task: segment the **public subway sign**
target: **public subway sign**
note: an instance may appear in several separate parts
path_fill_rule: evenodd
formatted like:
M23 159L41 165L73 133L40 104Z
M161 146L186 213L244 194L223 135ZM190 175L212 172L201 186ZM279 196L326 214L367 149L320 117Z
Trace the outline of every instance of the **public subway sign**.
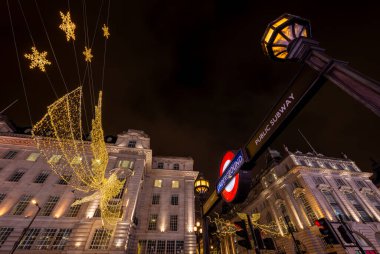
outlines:
M218 195L221 195L223 199L227 202L235 202L241 198L242 194L242 190L246 184L245 184L249 178L245 176L245 172L240 171L240 169L245 162L243 151L239 150L236 154L232 151L228 151L223 157L222 161L220 165L219 174L220 177L216 187L216 191Z

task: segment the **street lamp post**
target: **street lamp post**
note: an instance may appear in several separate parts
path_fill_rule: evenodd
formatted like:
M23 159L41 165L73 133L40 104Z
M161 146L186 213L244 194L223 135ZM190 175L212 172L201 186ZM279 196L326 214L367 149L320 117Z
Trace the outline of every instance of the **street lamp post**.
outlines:
M311 35L311 27L309 21L300 17L288 14L285 14L269 24L262 39L262 46L265 54L273 60L278 61L293 61L305 63L314 71L319 74L318 80L322 82L329 80L372 111L380 118L380 83L360 73L352 68L345 62L340 61L333 58L324 53L325 50L319 46L319 42L313 39Z
M196 235L196 238L198 250L198 254L200 254L201 253L200 248L200 238L202 235L202 228L199 221L197 221L195 226L194 227L194 231Z
M31 201L33 205L37 206L38 210L37 211L34 215L32 219L26 228L24 228L24 229L18 240L15 243L10 253L11 254L13 254L16 250L23 239L25 235L34 221L36 217L41 209L41 208L38 204L36 200L33 200Z
M194 183L194 188L197 193L198 193L199 197L200 207L202 221L203 235L202 233L203 239L203 253L205 254L209 254L208 230L208 223L206 218L204 215L203 211L204 195L208 192L209 188L209 181L205 179L201 176L199 176L197 180Z

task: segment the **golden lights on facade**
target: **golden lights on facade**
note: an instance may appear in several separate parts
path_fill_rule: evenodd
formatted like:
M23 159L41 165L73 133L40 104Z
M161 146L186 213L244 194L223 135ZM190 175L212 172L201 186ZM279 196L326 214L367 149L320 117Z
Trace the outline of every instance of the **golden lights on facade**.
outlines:
M45 65L51 65L51 62L46 59L47 53L46 51L40 52L35 48L37 47L33 47L31 48L32 52L31 54L24 54L24 56L25 58L30 60L31 62L29 66L30 69L35 69L33 68L38 67L42 72L46 72Z

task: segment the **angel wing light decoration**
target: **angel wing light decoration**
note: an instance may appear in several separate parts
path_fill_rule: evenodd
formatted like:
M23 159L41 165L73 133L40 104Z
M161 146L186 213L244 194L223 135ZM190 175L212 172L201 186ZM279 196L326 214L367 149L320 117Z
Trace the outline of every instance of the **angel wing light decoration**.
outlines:
M52 170L60 177L76 190L89 193L89 195L73 203L72 206L99 199L99 205L101 212L101 219L105 227L111 227L115 225L119 219L121 207L121 201L112 199L122 191L125 180L119 181L118 176L120 170L112 172L108 179L106 176L106 170L109 158L103 136L101 107L102 103L102 92L99 93L98 105L95 108L95 116L92 121L91 142L83 141L83 135L81 117L82 86L68 93L56 101L48 107L47 112L41 120L34 125L33 130L33 137L41 153L46 159Z

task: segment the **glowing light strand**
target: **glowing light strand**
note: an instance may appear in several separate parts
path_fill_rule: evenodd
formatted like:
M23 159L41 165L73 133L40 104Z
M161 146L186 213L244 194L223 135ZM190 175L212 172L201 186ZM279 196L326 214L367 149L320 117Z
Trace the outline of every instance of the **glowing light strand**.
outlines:
M51 63L50 61L46 59L47 53L46 51L40 52L35 48L37 47L33 47L31 48L32 52L31 54L24 54L24 57L27 59L31 60L31 62L29 66L30 69L35 69L33 68L38 67L42 72L46 72L45 65L51 65Z
M216 215L217 216L212 219L209 217L210 222L215 224L217 228L217 230L215 234L219 237L218 238L226 236L235 234L238 229L237 228L235 225L235 224L228 220L226 220L220 217L218 213L215 213Z
M72 206L99 199L99 203L101 211L101 217L104 227L111 228L120 220L121 204L121 199L114 199L122 190L125 180L118 180L122 174L127 174L121 169L108 172L109 178L106 177L106 170L108 162L108 154L104 140L104 135L101 122L102 116L101 112L102 96L102 92L99 93L99 97L98 104L95 108L95 116L92 121L91 142L86 142L82 140L83 136L81 118L82 87L77 88L57 100L49 106L47 112L42 119L33 126L33 137L37 144L38 148L47 161L53 171L70 185L73 189L91 194L73 203Z

